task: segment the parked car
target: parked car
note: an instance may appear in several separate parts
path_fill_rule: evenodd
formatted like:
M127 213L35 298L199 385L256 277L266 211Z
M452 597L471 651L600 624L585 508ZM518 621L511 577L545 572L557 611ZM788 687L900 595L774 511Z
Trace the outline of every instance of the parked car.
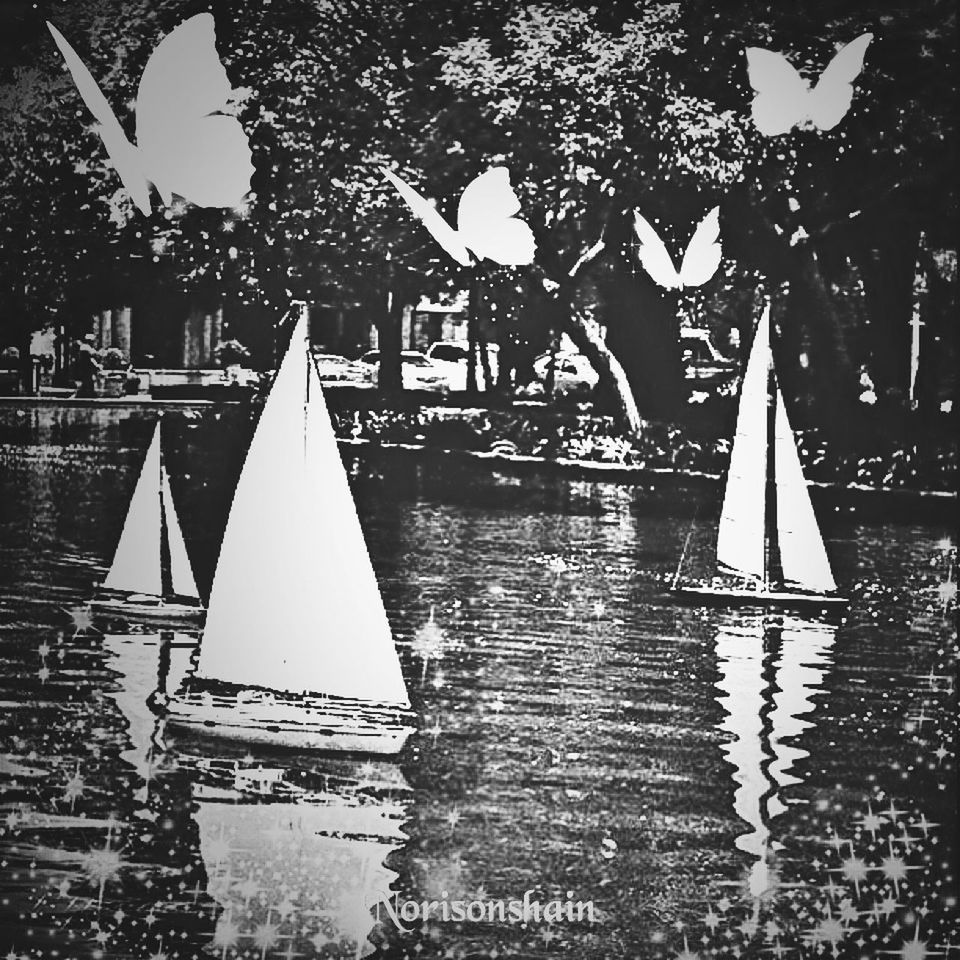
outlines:
M426 356L433 364L436 369L443 373L447 381L447 389L459 391L467 390L469 347L465 341L436 341L426 350ZM495 381L498 374L498 359L499 349L497 345L488 344L486 347L491 373ZM478 389L484 389L484 380L481 370L479 356L477 362L477 377Z
M681 329L680 341L686 378L703 382L707 385L720 385L734 380L739 372L739 362L724 357L714 346L707 331L690 328Z
M366 368L363 364L348 359L340 355L325 353L314 352L313 356L318 374L323 384L348 384L362 386L370 386Z
M445 376L424 354L418 351L402 351L401 356L401 374L404 389L444 391L448 388ZM364 366L366 379L372 383L377 383L380 360L380 350L371 350L362 355L357 362Z
M599 376L586 357L579 352L565 351L558 351L555 356L554 383L554 392L559 395L570 396L589 396L597 386ZM539 381L546 382L551 361L555 355L546 352L534 360L533 367Z

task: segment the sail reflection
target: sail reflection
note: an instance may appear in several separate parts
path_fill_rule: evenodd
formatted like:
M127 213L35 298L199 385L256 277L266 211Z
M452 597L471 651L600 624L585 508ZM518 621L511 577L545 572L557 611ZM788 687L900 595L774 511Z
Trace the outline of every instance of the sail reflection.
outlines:
M151 944L171 943L183 934L204 939L213 955L310 956L331 950L335 956L360 958L374 950L370 938L381 918L387 923L390 910L376 906L390 897L398 874L385 864L389 855L403 847L412 791L398 766L390 761L248 752L248 744L220 740L195 733L172 734L152 710L179 688L196 648L196 639L180 634L105 635L103 641L108 667L117 674L116 689L108 693L126 720L126 747L121 756L143 779L133 794L138 828L130 836L123 855L136 863L144 883L128 885L128 902L143 900L142 912L150 917Z
M388 762L326 761L302 771L250 759L234 760L189 755L178 750L178 764L193 766L193 818L199 830L199 850L207 880L206 893L220 907L211 945L224 956L228 950L249 948L291 956L319 953L328 947L340 955L361 957L375 949L369 938L378 922L371 909L391 897L391 887L399 874L386 865L387 856L401 848L406 838L401 826L408 815L408 786L398 767Z
M116 688L106 691L106 696L115 702L127 724L128 748L121 753L121 759L128 763L144 781L144 786L134 793L137 800L145 800L152 773L155 746L154 739L157 718L149 703L155 698L163 698L177 689L188 671L192 655L197 646L196 636L170 631L148 634L103 634L102 646L107 656L105 665L118 676Z
M829 666L836 627L827 623L787 617L777 618L730 614L719 625L716 642L717 654L719 701L726 714L718 727L733 738L722 748L728 761L734 766L734 810L752 829L736 839L736 846L753 858L748 883L750 894L757 899L777 885L774 867L777 845L771 837L771 822L788 809L785 789L802 781L802 769L797 766L809 753L794 741L816 723L812 715Z

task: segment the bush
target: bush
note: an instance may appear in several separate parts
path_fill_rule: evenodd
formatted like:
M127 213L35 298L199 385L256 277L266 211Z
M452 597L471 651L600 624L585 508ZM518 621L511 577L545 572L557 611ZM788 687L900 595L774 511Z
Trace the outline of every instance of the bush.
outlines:
M126 370L129 365L126 357L120 349L115 347L111 347L102 351L100 355L100 361L103 370L112 371Z

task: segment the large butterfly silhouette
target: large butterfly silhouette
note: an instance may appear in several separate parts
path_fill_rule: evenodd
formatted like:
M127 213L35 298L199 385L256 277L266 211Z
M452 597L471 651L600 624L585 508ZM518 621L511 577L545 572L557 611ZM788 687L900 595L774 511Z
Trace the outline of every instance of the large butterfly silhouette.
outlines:
M471 252L479 259L487 258L501 265L523 265L533 262L536 245L530 226L515 216L520 210L520 202L509 182L509 173L506 167L493 167L469 183L462 193L457 212L457 229L453 229L427 200L398 176L385 168L381 168L384 175L395 187L412 211L446 252L461 265L468 266L474 262Z
M649 222L638 212L634 211L634 228L640 244L637 254L642 266L656 283L668 289L699 286L708 281L715 273L721 261L722 252L719 240L719 207L713 207L698 225L683 256L680 269L677 270L662 240Z
M848 112L853 98L853 83L862 71L866 49L874 35L868 32L861 35L841 49L833 58L812 87L780 53L754 47L746 49L749 82L757 94L752 101L752 118L758 130L769 137L784 134L796 126L828 131L836 126Z
M155 185L165 205L169 205L174 193L201 207L235 207L249 191L253 168L248 140L238 120L222 113L233 90L216 51L213 15L204 12L186 20L167 35L152 52L141 77L136 100L136 146L130 142L92 75L67 41L51 23L47 24L82 98L99 124L99 132L110 158L132 200L145 215L151 213L150 184Z

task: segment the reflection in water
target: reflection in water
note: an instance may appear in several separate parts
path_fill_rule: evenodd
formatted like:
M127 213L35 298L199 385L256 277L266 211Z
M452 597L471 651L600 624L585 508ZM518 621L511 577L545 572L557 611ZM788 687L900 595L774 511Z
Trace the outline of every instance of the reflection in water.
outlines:
M106 691L106 695L115 702L127 723L128 748L120 757L130 765L144 781L144 787L134 795L136 799L145 801L151 777L154 754L153 738L157 719L149 704L151 693L168 694L178 687L188 670L191 656L197 645L197 638L187 634L165 631L155 634L103 634L102 647L108 655L106 666L118 675L117 686Z
M162 644L145 636L104 642L81 604L114 548L151 424L130 421L130 436L77 430L73 447L47 463L9 450L0 470L0 786L0 928L3 954L126 957L221 957L233 923L237 942L225 956L355 956L357 944L316 948L311 938L350 926L325 879L337 829L355 855L345 871L363 888L363 865L393 864L405 899L515 895L534 887L544 896L593 898L604 919L596 928L468 925L437 924L401 944L427 954L554 956L590 957L673 955L663 943L650 948L651 904L663 915L687 916L730 879L731 860L756 868L755 889L787 877L786 850L767 860L777 841L814 832L797 800L840 794L844 818L859 812L867 774L892 797L915 785L903 779L904 716L936 747L951 745L934 734L930 702L948 671L933 652L952 648L955 626L924 590L948 528L837 525L837 551L843 580L884 586L857 604L836 636L843 660L833 667L829 629L801 623L788 643L781 624L763 629L665 601L656 576L673 570L689 525L669 515L642 489L546 480L505 487L443 465L386 471L387 481L360 470L358 506L407 675L426 720L407 768L417 803L399 778L343 767L328 785L316 758L293 754L251 760L213 744L149 753L153 718L143 705L156 688ZM181 516L201 586L209 586L232 488L243 459L246 422L225 432L211 408L195 430L172 431L184 504ZM289 848L315 852L316 904L296 900L289 915L237 890L254 863L242 850L274 827L293 834ZM383 810L380 826L349 829L343 820L350 805ZM712 561L714 540L705 533L690 540L695 569ZM265 853L280 885L297 888L296 866ZM926 798L930 820L950 825L946 791ZM393 859L402 812L410 811L408 851ZM932 779L956 770L949 754L933 756ZM764 855L734 849L730 822L743 837ZM719 716L726 715L727 757L717 749ZM222 826L230 864L216 854ZM707 956L691 928L689 952ZM158 657L137 675L132 660ZM366 779L388 781L385 789L358 786ZM712 648L722 621L719 659ZM830 702L815 691L829 682Z
M387 855L400 849L405 839L401 828L407 812L402 796L407 788L398 770L387 764L356 764L334 770L325 766L321 790L296 790L282 767L251 766L239 760L232 765L232 784L227 786L231 765L217 764L216 774L209 767L194 784L195 820L199 829L200 851L207 880L206 892L220 907L212 944L223 952L242 945L309 955L331 944L340 955L363 956L373 948L368 939L377 923L370 909L391 896L390 887L398 875L384 864ZM298 799L278 799L300 792Z
M224 957L228 951L253 949L259 957L271 954L310 955L332 944L340 956L362 957L373 948L368 939L377 923L371 909L391 895L391 885L398 875L385 865L386 856L402 847L410 789L398 767L391 763L312 758L306 766L302 758L226 756L235 745L195 737L178 741L165 740L163 725L146 704L154 690L158 701L179 686L196 643L182 634L104 636L109 665L118 675L119 688L109 693L127 722L129 748L121 756L141 777L144 785L134 793L137 818L157 824L160 832L143 845L135 843L126 853L142 862L155 861L162 876L174 862L198 879L190 896L177 898L177 910L158 926L169 940L189 926ZM175 838L174 846L159 858L155 840L170 846L167 833Z
M837 628L830 624L787 617L766 621L762 615L728 615L724 617L717 630L717 663L720 676L717 686L725 696L718 698L726 714L719 728L734 738L722 748L728 761L735 767L734 811L753 829L737 838L736 846L754 858L749 877L749 892L756 900L777 884L772 869L776 845L771 839L771 821L788 809L781 791L802 779L793 772L795 764L809 753L788 741L814 725L814 721L799 719L815 710L814 696L822 689Z

